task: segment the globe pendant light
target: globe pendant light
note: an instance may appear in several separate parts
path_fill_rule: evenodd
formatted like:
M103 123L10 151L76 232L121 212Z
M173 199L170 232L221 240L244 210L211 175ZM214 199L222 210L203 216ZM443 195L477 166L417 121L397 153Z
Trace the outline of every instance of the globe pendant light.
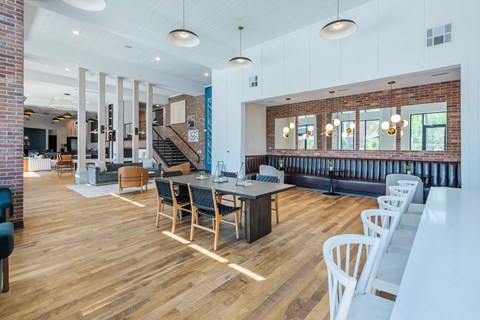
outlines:
M253 65L253 61L246 57L242 57L242 38L241 33L244 28L243 26L239 26L238 29L240 32L240 55L231 59L230 60L228 64L230 67L237 68L242 68L249 67Z
M351 35L355 32L357 28L357 24L353 21L348 19L339 19L339 0L337 0L337 19L331 22L324 26L320 32L320 36L324 39L331 40L335 40L344 38Z
M106 2L103 0L62 0L66 3L77 8L88 11L101 11L106 8Z
M200 42L199 37L193 32L189 30L185 29L185 0L183 0L183 22L182 29L176 29L172 31L168 34L167 39L172 43L180 47L193 47L197 46Z

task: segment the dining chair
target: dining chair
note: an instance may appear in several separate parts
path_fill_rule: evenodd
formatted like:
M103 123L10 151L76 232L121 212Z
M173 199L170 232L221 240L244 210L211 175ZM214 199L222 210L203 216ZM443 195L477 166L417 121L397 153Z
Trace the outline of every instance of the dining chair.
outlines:
M239 239L238 224L238 215L241 211L241 207L233 207L224 205L219 202L217 198L217 194L215 188L208 188L189 185L188 186L190 197L190 201L192 205L192 215L190 240L194 241L195 228L197 228L214 233L214 251L216 251L218 246L219 241L220 223L222 222L236 226L235 227L237 240ZM199 216L203 216L212 219L213 228L209 228L200 224ZM225 219L225 218L230 215L234 215L234 223Z
M408 209L412 201L415 190L414 186L389 186L390 195L403 197L407 197L406 203L404 209L400 222L401 227L410 229L415 230L417 229L420 222L421 216L417 214L408 213Z
M157 206L156 227L158 227L160 220L160 216L166 217L172 220L171 232L175 233L176 229L177 217L178 215L182 219L182 211L188 212L192 212L190 208L190 200L188 196L181 195L177 195L174 189L174 186L172 181L155 178L155 183L157 191ZM165 212L165 205L173 207L171 215Z
M280 183L280 177L276 176L272 176L257 174L256 179L256 181L259 181L273 183ZM274 204L274 206L272 206L272 211L275 211L276 215L276 222L278 225L279 221L279 198L278 193L274 194L273 194L271 198L272 204Z
M234 207L237 207L237 197L234 195L230 195L226 193L220 192L217 193L218 201L220 203L222 203L224 201L232 203ZM233 178L237 179L238 175L237 172L235 172L221 171L221 174L225 177L229 178Z
M391 236L395 231L395 225L398 221L398 212L378 209L368 209L361 212L361 218L366 236L372 237L380 239L380 246L379 253L376 257L368 283L367 288L367 293L373 290L386 292L397 296L399 288L407 263L409 252L392 252L387 250Z
M328 238L323 246L323 250L324 260L327 267L329 294L330 320L359 319L389 319L394 305L393 301L388 300L372 294L367 291L367 287L375 261L380 249L380 239L363 235L343 234Z
M174 171L163 171L162 177L165 178L169 177L182 176L183 174L184 173L180 170L176 170Z
M389 195L389 187L398 185L398 181L403 180L417 181L417 185L412 202L415 203L423 204L424 202L424 185L421 178L417 177L419 176L404 174L388 174L385 179L386 187L386 195Z
M413 203L413 200L412 202L408 208L407 212L409 213L418 214L422 214L424 210L425 206L425 204L421 203ZM417 191L419 182L415 180L398 180L398 185L401 186L413 186Z

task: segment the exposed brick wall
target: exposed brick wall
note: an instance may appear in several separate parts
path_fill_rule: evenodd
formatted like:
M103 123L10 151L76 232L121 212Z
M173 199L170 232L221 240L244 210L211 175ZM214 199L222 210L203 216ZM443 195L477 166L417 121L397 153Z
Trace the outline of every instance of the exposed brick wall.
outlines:
M10 188L13 194L14 202L14 216L11 220L17 225L23 226L23 99L24 93L23 89L24 29L24 0L7 0L0 2L0 186Z
M187 123L172 124L171 127L198 153L199 150L200 161L197 163L198 157L171 129L166 128L165 133L165 138L170 138L189 159L196 164L198 164L198 168L204 168L205 131L204 133L205 125L205 106L204 108L205 99L204 95L199 96L179 95L169 99L169 103L165 107L165 125L170 126L170 103L186 100L186 117L193 115L195 118L195 127L191 128L187 128ZM199 142L188 142L188 130L199 130Z
M460 161L461 155L460 80L398 89L393 89L392 100L392 105L390 105L390 90L328 99L311 101L267 108L267 154L278 155L297 155L354 158L391 159L419 160ZM447 150L443 152L407 151L402 151L400 141L400 130L398 130L396 140L396 150L358 150L359 142L359 130L355 130L356 138L356 151L338 150L328 150L327 145L330 139L321 134L317 134L318 150L274 150L274 124L276 118L280 118L304 115L317 115L317 125L323 129L326 123L327 115L333 112L337 112L379 108L387 106L396 106L398 115L402 105L409 105L440 102L447 102ZM357 124L359 120L359 115L357 111Z

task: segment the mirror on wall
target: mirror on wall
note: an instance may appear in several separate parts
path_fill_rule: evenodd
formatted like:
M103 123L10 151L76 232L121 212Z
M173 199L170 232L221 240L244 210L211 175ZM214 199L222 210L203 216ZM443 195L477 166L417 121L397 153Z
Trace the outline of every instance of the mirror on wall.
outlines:
M287 118L281 118L275 119L275 149L296 149L296 141L295 137L296 129L296 121L295 117L289 117Z
M391 123L390 117L395 114L395 106L390 108L367 109L359 111L360 121L358 131L359 129L359 150L396 150L396 132L392 129L396 126Z
M345 111L344 112L340 112L329 114L328 117L330 120L327 124L324 129L327 137L327 144L331 150L355 150L356 111ZM330 139L330 143L328 143L328 139Z
M446 144L447 132L447 102L401 106L401 118L408 121L408 125L402 127L401 146L401 150L424 151L445 151L447 148Z
M298 127L297 131L298 135L298 150L313 149L317 149L317 130L318 132L317 123L317 115L305 115L297 117L298 123L297 122Z

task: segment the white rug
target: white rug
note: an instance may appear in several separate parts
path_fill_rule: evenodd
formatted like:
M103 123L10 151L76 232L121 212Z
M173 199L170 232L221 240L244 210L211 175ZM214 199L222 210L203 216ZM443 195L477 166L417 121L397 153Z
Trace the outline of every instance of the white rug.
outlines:
M71 185L67 186L67 188L76 192L87 198L92 198L112 195L113 194L118 195L118 184L112 184L96 186L89 184L84 184L82 185ZM140 193L140 187L132 187L130 188L125 188L122 190L122 194L136 192ZM148 189L154 189L155 187L154 180L148 182Z

